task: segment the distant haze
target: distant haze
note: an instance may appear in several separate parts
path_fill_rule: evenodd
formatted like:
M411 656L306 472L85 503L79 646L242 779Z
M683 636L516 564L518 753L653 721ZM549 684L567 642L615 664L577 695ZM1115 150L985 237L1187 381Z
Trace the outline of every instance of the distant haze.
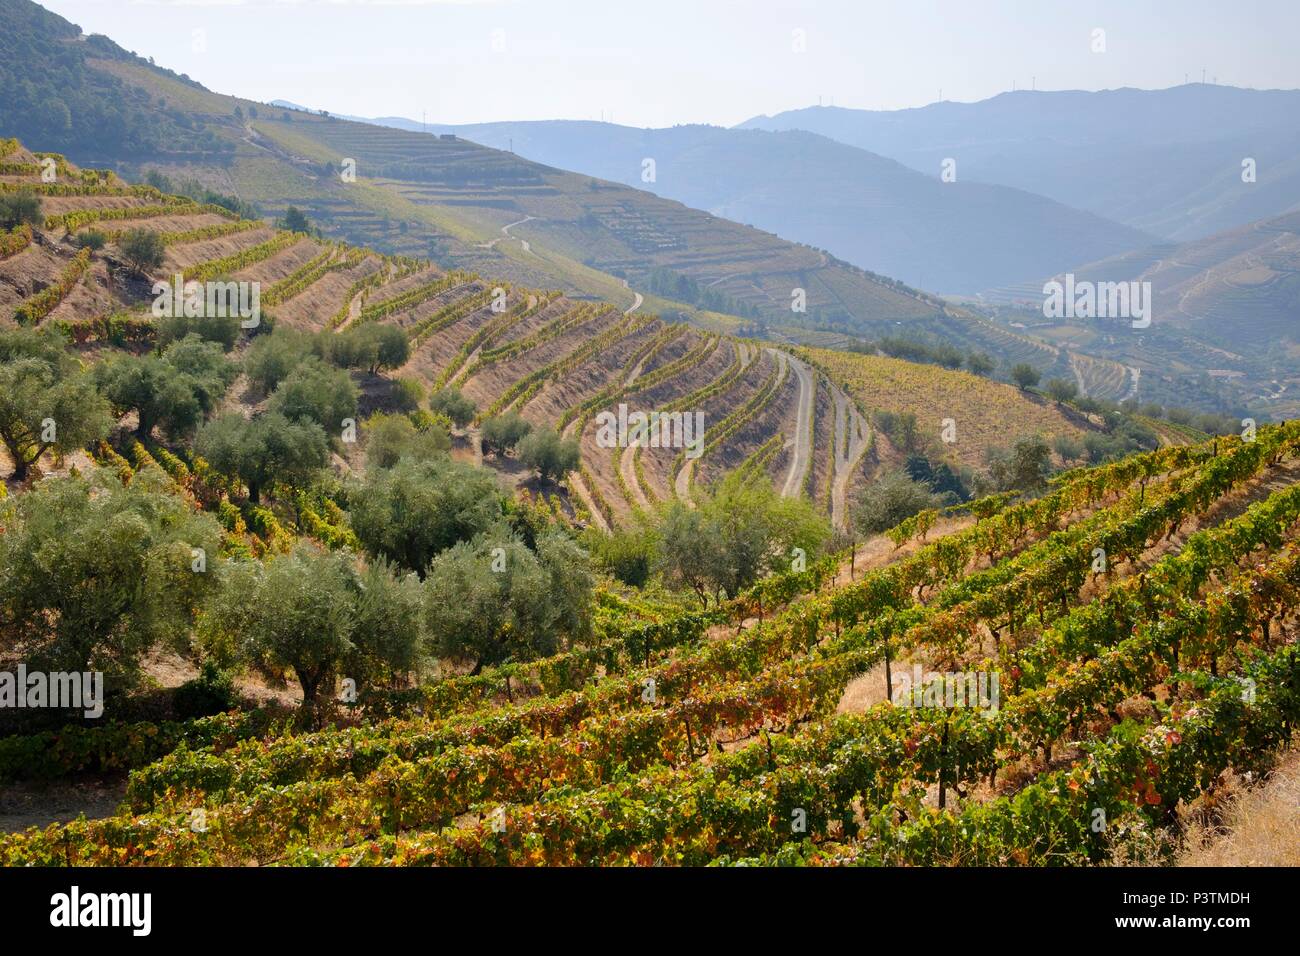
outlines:
M45 0L44 5L90 32L108 33L125 47L216 89L257 100L279 98L353 115L427 117L429 122L456 123L562 118L605 119L639 127L701 122L725 125L821 102L854 108L899 109L944 99L974 101L1033 83L1040 89L1162 88L1200 79L1256 88L1300 88L1300 60L1294 56L1294 38L1300 34L1300 5L1291 0L1099 0L1090 4L1012 1L926 0L815 2L756 0L656 0L652 3L598 0ZM1094 52L1093 30L1105 30L1105 52Z

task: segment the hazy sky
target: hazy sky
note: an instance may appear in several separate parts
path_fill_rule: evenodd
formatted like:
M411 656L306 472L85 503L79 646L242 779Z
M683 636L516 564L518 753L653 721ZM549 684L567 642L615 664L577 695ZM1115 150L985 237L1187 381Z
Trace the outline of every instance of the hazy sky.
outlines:
M1201 78L1256 88L1300 88L1300 61L1294 43L1300 32L1300 2L1292 0L794 0L790 2L722 0L44 0L43 5L92 32L106 33L125 47L218 90L258 100L287 99L307 106L362 116L400 115L447 123L556 118L600 118L639 127L701 122L730 125L750 117L818 103L888 109L923 105L940 98L972 101L1035 82L1039 89L1159 88ZM1104 29L1105 52L1093 52L1093 32Z

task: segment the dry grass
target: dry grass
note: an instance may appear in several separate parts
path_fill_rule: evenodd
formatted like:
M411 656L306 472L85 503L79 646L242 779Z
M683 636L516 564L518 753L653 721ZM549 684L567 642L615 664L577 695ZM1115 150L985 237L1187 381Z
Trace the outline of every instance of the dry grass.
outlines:
M1260 785L1241 791L1227 800L1220 827L1201 826L1188 832L1184 848L1175 860L1179 866L1239 867L1244 866L1300 866L1300 752L1292 751Z

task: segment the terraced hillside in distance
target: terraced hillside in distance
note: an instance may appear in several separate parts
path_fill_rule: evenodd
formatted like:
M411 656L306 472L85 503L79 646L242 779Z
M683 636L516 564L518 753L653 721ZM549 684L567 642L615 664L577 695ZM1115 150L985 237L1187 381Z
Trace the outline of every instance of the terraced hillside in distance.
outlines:
M345 331L374 321L406 331L411 357L390 375L415 379L430 391L453 384L477 404L479 415L462 436L467 449L478 449L478 422L512 410L532 423L553 425L581 441L582 468L568 477L576 502L602 527L626 522L634 512L676 497L690 499L692 484L711 482L738 467L766 474L784 495L807 494L843 525L850 496L890 453L878 444L868 420L877 412L949 408L964 425L956 459L978 466L989 447L1007 445L1024 435L1077 433L1079 426L1009 386L957 372L864 356L816 351L814 365L785 348L666 322L650 314L439 268L426 261L389 256L240 219L227 210L125 183L108 171L86 171L60 158L61 180L40 183L37 156L14 144L0 175L0 192L30 189L40 195L45 221L25 247L0 261L0 314L66 326L91 356L108 341L121 342L124 322L148 338L148 295L153 279L221 277L261 283L264 310L274 323L311 331ZM634 411L701 414L705 430L699 457L674 447L602 447L596 415L622 406ZM126 267L117 243L136 228L161 234L167 246L164 262L147 280ZM93 229L111 240L101 253L77 252L76 238ZM525 478L511 460L486 457L515 481ZM383 377L361 377L363 392L383 393Z
M911 522L799 571L780 574L704 611L675 611L611 597L594 642L536 660L432 679L412 690L368 695L362 709L319 729L275 726L268 710L239 711L163 725L104 723L0 741L0 775L56 780L113 766L131 772L118 810L0 836L0 863L7 865L704 865L1076 865L1167 861L1178 852L1180 821L1220 796L1232 776L1264 774L1293 736L1297 698L1295 632L1300 596L1300 427L1264 427L1252 442L1231 438L1149 452L1059 477L1040 498L984 498L941 528Z
M1119 323L1097 319L1051 320L1042 316L1042 284L995 290L986 295L986 301L1003 307L1009 320L1018 323L1029 334L1140 370L1142 385L1135 390L1144 399L1167 397L1187 401L1173 390L1208 373L1227 396L1280 419L1296 415L1300 390L1300 328L1295 317L1300 301L1300 214L1289 213L1194 241L1150 247L1075 268L1075 282L1150 282L1153 307L1152 326L1139 334Z

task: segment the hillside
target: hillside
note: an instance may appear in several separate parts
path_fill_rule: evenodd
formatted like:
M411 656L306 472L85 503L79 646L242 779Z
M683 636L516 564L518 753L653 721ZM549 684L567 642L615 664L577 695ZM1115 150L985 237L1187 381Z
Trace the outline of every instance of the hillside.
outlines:
M0 0L6 26L13 24L0 100L20 102L25 76L40 75L49 101L82 102L110 92L111 108L150 134L128 149L113 137L87 137L71 123L43 124L40 109L0 120L0 135L21 137L35 149L58 151L83 164L114 167L132 179L153 168L179 179L192 178L280 214L290 202L306 210L330 235L391 253L430 256L443 265L631 305L654 269L668 270L715 294L695 302L673 302L649 295L647 309L679 311L708 325L735 329L742 320L846 329L935 315L938 303L892 279L873 275L820 252L640 190L553 168L469 143L287 110L220 95L125 52L105 37L81 38L74 26L25 0ZM806 289L806 312L791 312L792 289ZM356 181L342 181L343 160L356 161ZM193 136L170 137L168 123L181 123ZM48 65L65 60L73 66L52 72Z
M1155 309L1153 327L1140 336L1105 321L1067 322L1046 320L1041 313L1041 283L991 290L982 298L1009 308L1028 333L1079 348L1141 370L1144 396L1158 396L1157 386L1168 394L1184 380L1205 376L1207 369L1220 391L1244 405L1284 419L1300 411L1300 329L1295 318L1300 304L1300 214L1291 214L1254 223L1192 242L1154 246L1071 269L1077 282L1150 282Z
M1169 240L1195 239L1295 210L1300 196L1300 91L1247 89L1194 83L1162 90L1019 91L972 103L942 102L915 109L884 111L813 107L750 119L741 128L811 131L890 158L930 174L945 157L955 157L968 180L1020 188ZM1242 161L1255 159L1256 182L1243 183Z
M12 866L538 866L551 865L1086 866L1175 861L1187 826L1209 817L1231 783L1264 775L1293 739L1297 706L1295 627L1300 590L1298 431L1293 422L1246 443L1233 439L1151 453L1071 475L1040 498L1017 503L984 501L979 514L923 543L911 527L871 541L701 610L665 611L614 599L598 638L539 659L432 678L404 691L368 691L362 708L341 707L325 727L296 726L266 707L162 724L117 722L16 736L0 741L0 777L60 781L119 768L130 773L118 811L0 836L0 863ZM1105 572L1092 573L1098 552L1109 557Z
M552 424L581 441L583 467L568 478L575 500L601 526L627 522L634 511L674 497L689 498L692 482L709 482L742 465L762 471L785 496L805 493L842 524L847 501L876 466L868 418L878 410L907 410L930 394L936 408L951 390L970 389L969 376L931 367L914 367L919 386L901 397L884 388L850 403L842 383L876 374L867 357L842 357L853 374L818 373L794 354L772 346L665 322L654 316L461 272L448 273L423 260L403 259L283 231L147 187L131 187L109 172L87 171L60 159L61 181L40 183L36 156L14 143L0 162L0 194L30 189L41 196L45 228L0 261L0 318L44 301L35 321L66 327L89 357L103 348L123 310L147 342L150 280L182 273L260 282L270 322L304 330L344 332L372 322L404 329L412 351L391 377L414 379L430 391L453 383L478 405L480 419L515 410L533 424ZM673 448L611 449L599 445L596 414L622 403L633 409L700 412L707 428L702 457L690 461ZM1024 434L1075 431L1058 413L1043 415L1010 386L978 380L979 400L961 414L971 425L971 460ZM133 274L121 258L120 237L134 227L161 234L166 244L165 262L147 279ZM104 231L111 242L78 266L75 239L90 228ZM512 485L526 477L513 460L487 456ZM382 407L386 380L358 376L359 385ZM504 294L502 311L493 310L494 289ZM464 441L476 448L478 429L471 426Z
M695 125L645 130L599 122L556 121L427 127L432 135L450 134L551 165L629 185L823 249L858 266L940 293L968 293L1054 272L1068 264L1126 251L1150 243L1154 237L1023 191L974 181L960 164L955 182L941 182L939 162L919 173L893 160L801 131L771 132ZM645 185L641 179L643 158L656 161L656 181ZM406 122L401 128L420 130L420 124ZM375 120L388 126L401 121Z

